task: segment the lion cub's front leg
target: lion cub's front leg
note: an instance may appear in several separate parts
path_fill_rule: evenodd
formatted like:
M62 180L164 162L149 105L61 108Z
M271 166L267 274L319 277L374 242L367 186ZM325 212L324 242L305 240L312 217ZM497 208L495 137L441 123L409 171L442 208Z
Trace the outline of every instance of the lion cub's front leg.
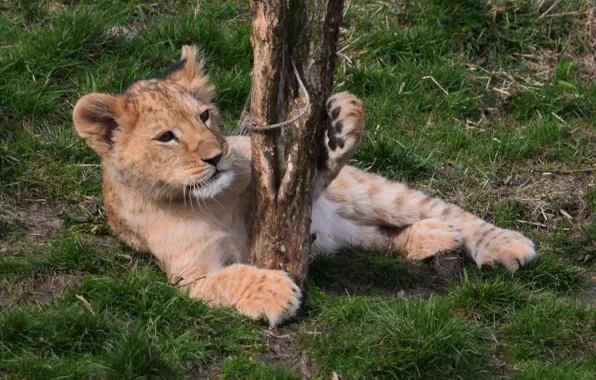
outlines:
M362 102L352 94L347 92L343 92L334 95L329 98L326 106L330 121L325 134L324 143L325 147L319 165L320 174L323 182L323 187L326 187L337 175L350 159L361 142L364 127Z
M191 297L203 299L208 306L215 307L229 307L252 319L268 321L273 328L286 319L294 316L301 302L301 292L299 288L292 280L286 272L278 270L267 270L241 264L233 264L214 274L208 275L198 280L189 286L189 292Z

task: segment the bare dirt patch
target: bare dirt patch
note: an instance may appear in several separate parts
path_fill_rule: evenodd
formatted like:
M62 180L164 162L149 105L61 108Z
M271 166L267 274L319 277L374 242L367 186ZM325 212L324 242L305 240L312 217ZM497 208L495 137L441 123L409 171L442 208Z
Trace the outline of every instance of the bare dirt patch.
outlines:
M44 238L50 237L56 235L62 230L63 224L63 220L58 217L59 212L59 208L45 200L35 200L27 203L15 210L14 218L22 222L25 227L28 236L35 238L39 237Z
M563 169L554 168L550 171L538 172L525 175L515 174L515 179L511 184L503 185L508 197L525 205L532 211L528 213L528 222L551 230L557 227L568 225L570 221L565 219L573 218L572 222L582 224L593 217L590 208L585 199L585 190L596 188L596 181L592 173L568 173Z
M583 291L578 301L579 303L584 305L589 308L596 308L596 268L590 268L585 271L583 275L583 284L584 282Z
M417 187L427 193L458 205L471 212L490 220L492 212L497 209L500 202L511 201L521 204L525 210L523 218L516 222L520 224L526 224L544 231L552 231L559 227L568 228L571 224L582 225L588 223L596 216L586 200L586 192L596 189L596 167L592 168L590 163L579 169L568 168L564 165L548 167L548 169L518 170L511 168L500 171L497 178L483 181L469 176L458 178L459 184L453 179L457 177L454 171L458 169L449 167L441 168L435 172L435 181L419 183ZM537 165L527 165L533 167Z
M266 350L259 355L258 359L270 365L282 368L298 374L303 378L309 379L314 378L317 374L314 364L307 354L302 351L300 343L296 340L300 334L296 334L296 330L295 326L283 326L270 330L264 330Z
M82 274L41 275L34 273L28 276L8 278L0 283L0 309L7 309L25 304L31 304L40 306L50 304L57 297L73 287L83 276Z
M61 207L45 199L28 200L16 206L5 207L0 209L0 254L6 252L16 240L24 240L28 242L41 242L60 233L64 227L64 222L59 216Z
M0 219L7 221L13 222L24 231L28 237L35 238L45 238L53 236L60 232L63 227L63 220L58 216L60 212L61 207L53 204L49 201L44 199L28 200L17 206L3 210L0 214Z

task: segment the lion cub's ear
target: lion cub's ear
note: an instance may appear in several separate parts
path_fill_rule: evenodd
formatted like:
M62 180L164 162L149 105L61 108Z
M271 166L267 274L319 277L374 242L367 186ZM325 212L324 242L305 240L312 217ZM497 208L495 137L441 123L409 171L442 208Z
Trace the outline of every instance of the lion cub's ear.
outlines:
M73 118L74 126L79 136L83 138L92 149L102 156L109 152L113 144L112 136L114 132L118 127L118 120L120 105L120 98L110 95L93 93L95 94L89 94L79 99L73 111Z
M214 89L208 82L208 77L202 73L203 65L203 60L199 59L198 48L186 45L182 47L180 60L173 64L169 71L166 75L166 79L173 81L186 89L199 99L205 102L210 102Z

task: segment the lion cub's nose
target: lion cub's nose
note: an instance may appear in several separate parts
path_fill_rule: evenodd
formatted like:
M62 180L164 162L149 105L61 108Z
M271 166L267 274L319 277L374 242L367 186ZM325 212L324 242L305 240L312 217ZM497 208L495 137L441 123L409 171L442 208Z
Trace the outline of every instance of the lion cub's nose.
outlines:
M216 166L220 159L221 159L222 153L220 153L215 156L207 159L206 158L202 158L202 162L203 161L210 164L214 166Z

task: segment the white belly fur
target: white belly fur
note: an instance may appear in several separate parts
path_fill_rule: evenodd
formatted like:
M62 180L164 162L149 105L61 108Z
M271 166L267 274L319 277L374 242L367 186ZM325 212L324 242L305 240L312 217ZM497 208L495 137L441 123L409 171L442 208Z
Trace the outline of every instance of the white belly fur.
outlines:
M328 253L332 253L343 247L350 246L359 246L370 247L374 245L382 245L386 244L384 236L380 236L378 228L354 223L354 221L343 217L339 214L340 205L328 199L323 193L313 204L311 230L316 233L316 238L313 245L313 253L316 254L324 252Z

